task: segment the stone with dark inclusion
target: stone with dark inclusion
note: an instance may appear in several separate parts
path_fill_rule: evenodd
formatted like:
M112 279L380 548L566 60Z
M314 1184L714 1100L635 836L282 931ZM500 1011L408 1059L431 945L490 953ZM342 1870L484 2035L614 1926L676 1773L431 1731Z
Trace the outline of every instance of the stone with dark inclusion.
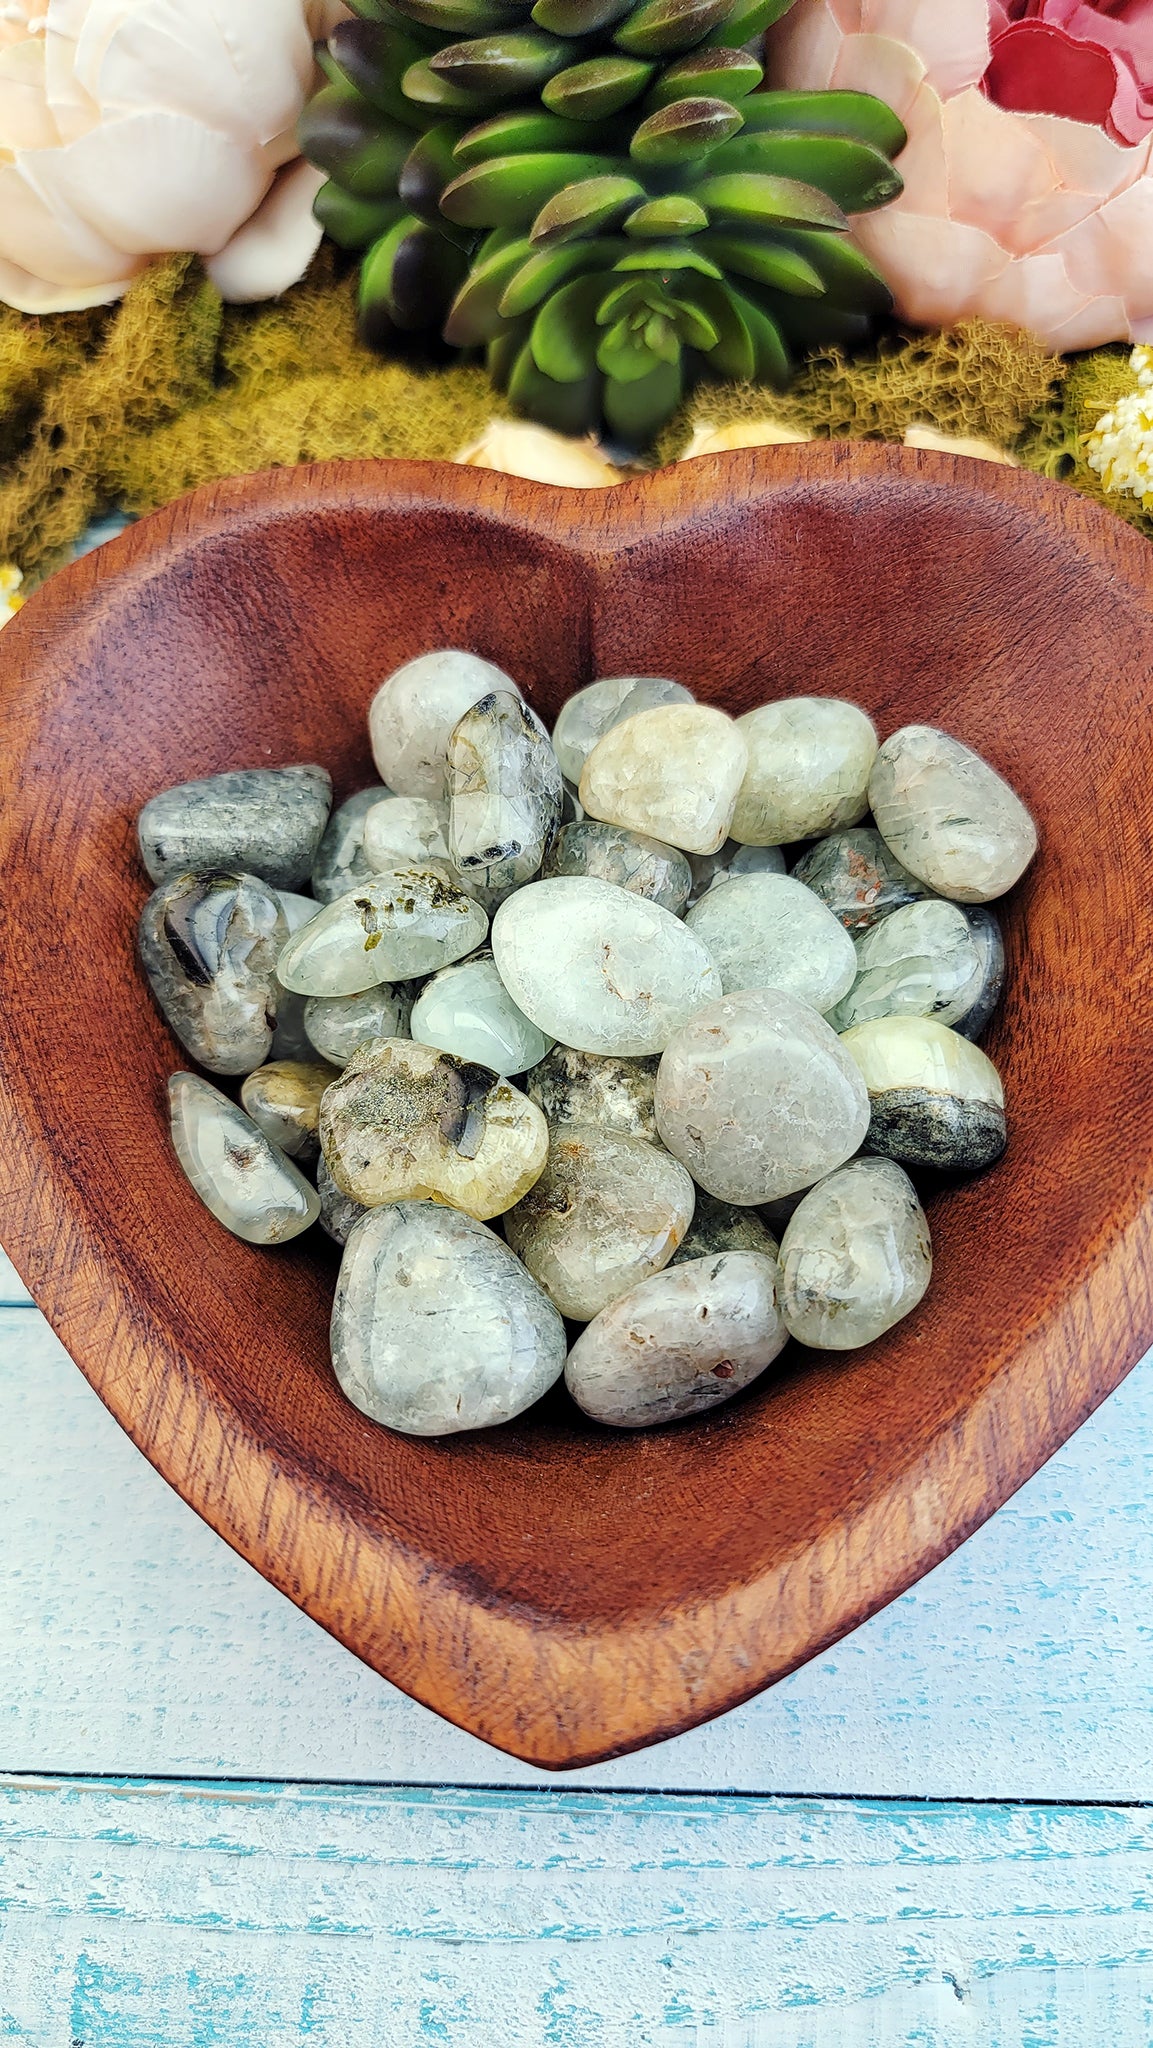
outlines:
M321 1098L328 1085L336 1078L337 1070L325 1063L279 1060L260 1067L245 1078L241 1090L242 1107L275 1146L288 1156L311 1164L319 1155L319 1119Z
M890 736L879 751L869 781L869 800L878 827L893 852L936 893L957 901L981 903L999 898L1020 878L1037 851L1037 830L1028 811L1008 782L981 756L953 736L930 726L908 725Z
M145 867L154 883L175 873L214 867L244 871L280 889L292 890L308 879L330 810L332 782L326 770L314 764L232 771L174 786L149 800L138 819L139 844Z
M400 866L379 875L322 909L314 919L294 935L282 951L278 965L279 980L287 988L302 995L353 995L381 983L390 983L430 973L475 949L485 936L488 920L483 910L457 885L445 863L432 862Z
M933 898L901 908L856 939L857 975L852 988L829 1016L834 1029L842 1032L857 1024L895 1015L928 1016L975 1038L990 1020L1004 980L1004 950L995 916L982 907L969 907Z
M560 822L562 795L561 773L546 729L533 711L512 691L495 691L470 707L453 727L447 750L447 784L450 802L449 835L451 858L466 883L473 877L487 889L508 890L530 881L539 871Z
M373 1421L414 1436L435 1437L505 1423L534 1404L562 1375L567 1341L562 1318L521 1263L495 1233L473 1217L419 1201L405 1201L367 1213L351 1230L340 1269L331 1325L333 1369L347 1398Z
M902 865L873 826L858 826L823 838L798 859L792 875L816 893L852 935L874 926L901 907L932 895L930 889Z
M370 811L392 793L385 785L376 785L357 792L334 810L325 829L313 865L311 882L313 893L320 905L331 903L372 877L376 871L370 864L364 851L365 824Z
M661 1148L635 1137L587 1126L561 1125L551 1131L547 1164L529 1192L505 1218L505 1238L565 1317L587 1321L634 1284L668 1264L692 1218L695 1192L689 1174Z
M698 1189L692 1224L669 1264L674 1265L724 1252L745 1251L772 1257L777 1256L778 1244L755 1210L722 1202Z
M317 1163L316 1176L316 1187L320 1205L319 1221L323 1230L333 1241L342 1246L346 1243L353 1227L362 1217L370 1213L366 1207L343 1194L336 1184L322 1154Z
M677 916L683 913L691 891L692 873L687 858L676 849L646 835L587 819L563 826L545 862L544 876L591 876L656 902Z
M247 1074L267 1061L275 1030L280 989L276 971L278 957L288 936L287 922L276 890L250 875L211 869L178 875L163 881L144 905L139 924L139 953L159 1008L178 1038L199 1064L218 1074Z
M889 1158L857 1158L823 1180L803 1197L784 1231L779 1260L781 1306L790 1334L802 1343L819 1349L849 1350L875 1341L914 1309L930 1285L932 1260L929 1226L914 1187L902 1168Z
M585 1124L643 1138L653 1144L659 1143L655 1121L654 1094L659 1061L657 1056L631 1058L584 1053L558 1044L524 1078L525 1093L540 1106L550 1124Z
M276 1029L270 1051L272 1060L311 1061L313 1049L305 1028L304 1017L306 998L283 989L281 984L278 993ZM314 898L293 892L281 890L277 892L284 912L290 936L316 915L319 907Z
M860 1070L868 1091L871 1113L866 1150L908 1164L954 1173L976 1172L995 1163L1006 1149L1007 1131L1003 1086L995 1066L977 1046L957 1032L927 1017L887 1017L854 1026L839 1041Z
M226 1096L198 1076L178 1072L169 1081L171 1133L178 1160L198 1196L218 1221L242 1240L259 1245L273 1245L294 1239L320 1216L320 1198L295 1165L278 1150L252 1120Z
M499 667L462 649L439 649L414 658L392 673L380 686L369 708L369 730L374 760L389 788L399 794L436 800L446 795L446 755L450 735L459 718L475 703L494 692L517 692L517 684Z

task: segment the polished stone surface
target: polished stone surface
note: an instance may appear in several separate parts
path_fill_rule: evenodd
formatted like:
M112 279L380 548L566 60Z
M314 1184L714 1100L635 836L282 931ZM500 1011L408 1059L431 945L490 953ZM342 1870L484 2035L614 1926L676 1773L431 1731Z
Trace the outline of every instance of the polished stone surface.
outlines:
M283 988L278 979L276 1027L270 1050L272 1060L312 1060L314 1051L306 1031L304 1021L306 999ZM319 906L313 897L279 889L278 895L290 935L316 915Z
M564 1322L520 1262L495 1233L471 1217L423 1202L406 1201L368 1213L352 1230L343 1256L332 1316L332 1354L335 1373L346 1396L372 1420L407 1434L435 1437L505 1423L532 1405L559 1379L565 1365Z
M670 1264L677 1264L730 1251L750 1251L776 1258L779 1245L756 1210L719 1201L702 1190L698 1190L692 1222Z
M914 1309L928 1288L933 1268L929 1226L912 1182L896 1162L885 1157L856 1159L827 1177L802 1198L785 1230L779 1258L781 1308L790 1334L814 1349L847 1350L875 1341Z
M649 1427L700 1414L725 1402L751 1384L780 1355L788 1336L778 1305L776 1260L758 1253L737 1251L677 1264L642 1282L603 1311L576 1340L566 1365L566 1383L576 1403L595 1420L617 1429Z
M630 1058L582 1053L558 1044L524 1078L525 1093L541 1107L550 1125L576 1123L617 1131L657 1143L654 1098L659 1057Z
M906 904L926 898L932 892L898 861L874 826L858 826L823 838L797 861L792 874L820 897L849 932L855 935L872 927Z
M570 697L561 709L553 731L553 746L564 775L571 784L578 785L588 754L609 729L640 712L668 704L693 702L691 691L671 679L651 677L624 677L600 679Z
M374 872L364 852L364 835L367 818L376 805L392 793L383 785L374 785L356 793L333 811L320 843L312 870L311 886L318 903L324 905L336 900L370 878Z
M928 726L910 725L893 734L880 749L870 780L869 799L878 828L897 858L938 894L960 901L982 903L1001 897L1021 876L1037 851L1037 830L1026 808L1009 784L978 754L953 736Z
M504 986L492 956L487 951L442 970L426 983L411 1012L410 1035L414 1040L492 1069L502 1076L518 1075L537 1065L549 1051L552 1041L525 1016Z
M473 879L487 890L508 891L529 882L538 872L561 822L562 778L546 727L515 692L498 690L473 705L455 725L448 741L449 842L451 859L466 883Z
M689 902L694 905L708 890L742 874L763 873L783 874L787 869L784 856L780 848L743 847L730 837L714 854L688 856L692 878Z
M200 1199L216 1219L238 1237L257 1245L275 1245L297 1237L320 1217L320 1199L296 1166L272 1145L255 1123L223 1093L198 1076L177 1072L169 1081L171 1135L179 1163Z
M687 858L673 847L651 837L616 826L586 820L565 825L554 842L544 867L544 877L587 876L604 881L653 901L677 916L683 913L691 892L692 874Z
M316 1164L316 1185L320 1206L319 1222L323 1231L336 1243L343 1246L356 1223L370 1212L365 1206L344 1195L335 1182L322 1154Z
M370 808L364 820L363 853L370 872L375 873L412 861L422 863L431 858L446 861L450 858L448 838L449 810L447 802L428 799L388 795Z
M717 708L689 703L659 707L638 714L609 729L586 759L579 787L580 801L591 817L650 835L687 853L708 854L719 850L729 836L733 810L747 767L747 747L737 724Z
M549 1037L582 1051L633 1057L660 1052L676 1028L701 1005L721 993L720 977L701 941L661 906L593 878L565 877L540 882L518 892L500 907L493 922L492 947L501 976L520 1008Z
M871 722L861 709L839 699L803 696L762 705L737 721L749 751L748 766L733 815L732 836L747 845L784 845L858 824L868 810L867 785L877 750L877 735Z
M217 870L171 876L155 889L142 910L139 926L139 954L158 1005L170 1027L199 1064L218 1074L247 1074L268 1059L276 1026L280 989L276 966L289 931L277 891L253 876Z
M319 1121L321 1096L338 1071L325 1063L278 1060L262 1066L246 1077L241 1088L242 1107L273 1145L288 1156L311 1165L319 1156Z
M432 862L395 867L324 908L311 923L295 933L280 955L277 971L283 986L303 995L353 995L381 983L391 983L430 973L473 950L483 941L487 927L486 913L454 882L446 865Z
M950 1028L928 1018L895 1017L857 1025L843 1035L840 1043L859 1069L867 1086L872 1114L867 1141L867 1150L914 1165L933 1167L946 1172L975 1172L994 1163L1006 1149L1007 1129L1003 1086L995 1066L977 1046Z
M228 868L252 874L278 888L293 890L308 879L331 806L331 780L324 767L308 764L232 771L175 786L151 798L139 814L138 831L142 859L153 883L180 872L211 867Z
M344 1068L362 1043L371 1038L396 1038L408 1035L411 1006L405 995L405 985L383 985L349 996L307 998L305 1006L305 1028L313 1049L336 1068Z
M449 736L461 716L480 699L494 691L516 691L517 686L501 669L473 654L461 650L443 649L418 656L398 669L381 684L369 708L369 732L374 759L384 782L397 794L441 800L447 794L446 767Z
M593 1127L565 1124L551 1130L547 1164L533 1188L504 1219L505 1238L565 1317L586 1322L635 1283L666 1266L683 1237L693 1214L695 1188L688 1174L669 1154L641 1138Z
M459 1208L483 1220L503 1213L528 1192L542 1171L548 1152L548 1128L540 1108L491 1070L408 1040L373 1040L362 1045L323 1096L320 1130L323 1152L334 1181L344 1194L370 1207L403 1200L435 1201Z
M1004 980L1004 949L994 915L981 907L970 908L933 898L898 909L874 928L861 934L856 943L857 976L851 989L829 1018L840 1033L859 1023L896 1015L930 1016L973 1037L989 1022Z
M697 1013L672 1037L661 1060L656 1089L657 1125L662 1140L708 1193L739 1206L763 1204L806 1188L847 1160L862 1144L869 1122L869 1098L860 1072L824 1019L811 1008L779 990L748 990L712 1003Z
M780 988L821 1012L831 1009L850 989L857 971L857 957L849 934L816 895L790 875L752 873L715 883L687 914L686 923L706 945L720 973L725 995L749 988Z

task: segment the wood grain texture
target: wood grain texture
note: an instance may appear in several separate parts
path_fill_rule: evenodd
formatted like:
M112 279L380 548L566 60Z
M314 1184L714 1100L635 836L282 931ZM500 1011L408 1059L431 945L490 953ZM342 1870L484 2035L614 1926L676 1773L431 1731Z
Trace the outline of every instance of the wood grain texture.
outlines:
M1151 1338L1152 1038L1132 1026L1147 1011L1153 960L1144 863L1153 769L1141 732L1153 659L1149 553L1140 538L1088 503L1032 477L889 449L812 447L718 457L587 498L436 465L351 465L218 485L156 516L52 581L6 630L0 646L4 958L37 961L36 987L0 1017L0 1077L11 1145L0 1164L0 1234L65 1343L142 1449L222 1535L375 1669L485 1740L545 1767L570 1767L695 1725L782 1676L907 1586L972 1531L1090 1412ZM1046 850L1010 907L1010 994L988 1046L1005 1071L1015 1135L1002 1168L936 1205L937 1280L927 1303L893 1335L845 1362L794 1360L777 1380L708 1420L623 1442L578 1421L558 1398L504 1432L434 1444L388 1436L347 1407L327 1366L331 1258L303 1245L273 1258L225 1238L182 1184L168 1152L161 1096L174 1048L140 992L130 942L142 890L131 825L142 800L173 780L255 760L324 757L343 792L368 776L363 713L375 681L397 661L437 641L472 645L514 672L546 715L594 672L665 671L732 708L811 686L859 698L887 731L911 717L945 724L1006 771L1038 816Z
M29 1781L0 1784L0 2037L33 2048L549 2048L1089 2048L1147 2048L1153 2026L1153 1911L1148 1892L1153 1816L1147 1811L628 1798L568 1793L371 1792L329 1788L104 1785Z
M533 1786L548 1777L452 1727L363 1666L220 1542L151 1468L106 1411L38 1316L24 1310L0 1317L0 1640L15 1647L0 1667L0 1771ZM1153 1554L1148 1503L1153 1497L1153 1357L1149 1358L1014 1499L911 1591L759 1699L668 1743L573 1774L575 1783L599 1788L1070 1801L1153 1801L1150 1715L1153 1710Z

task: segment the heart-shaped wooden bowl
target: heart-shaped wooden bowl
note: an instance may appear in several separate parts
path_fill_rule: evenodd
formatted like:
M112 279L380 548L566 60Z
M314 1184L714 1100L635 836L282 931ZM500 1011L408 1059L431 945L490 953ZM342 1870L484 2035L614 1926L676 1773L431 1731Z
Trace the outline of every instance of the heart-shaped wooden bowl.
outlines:
M563 492L442 465L350 464L235 481L176 504L53 580L0 637L0 955L4 963L0 1236L63 1341L124 1428L187 1501L275 1585L392 1682L490 1743L547 1768L577 1766L674 1734L747 1698L853 1627L955 1547L1076 1429L1151 1341L1153 827L1153 554L1136 534L1060 487L996 468L874 447L823 446L706 458L611 492ZM782 1370L706 1420L636 1436L597 1430L556 1394L511 1428L433 1443L388 1434L345 1402L330 1371L327 1332L336 1258L322 1240L261 1252L228 1237L197 1203L168 1148L164 1082L182 1059L149 1000L134 959L134 925L145 888L133 826L142 801L171 782L236 766L316 758L332 767L339 797L372 778L364 712L376 682L400 661L436 644L468 645L509 669L545 716L596 674L666 672L736 712L770 696L818 691L857 699L887 732L910 720L939 723L985 752L1023 794L1041 825L1041 858L1006 907L1009 994L987 1044L1006 1076L1012 1143L1001 1167L935 1203L936 1272L929 1299L889 1337L852 1356L787 1353Z

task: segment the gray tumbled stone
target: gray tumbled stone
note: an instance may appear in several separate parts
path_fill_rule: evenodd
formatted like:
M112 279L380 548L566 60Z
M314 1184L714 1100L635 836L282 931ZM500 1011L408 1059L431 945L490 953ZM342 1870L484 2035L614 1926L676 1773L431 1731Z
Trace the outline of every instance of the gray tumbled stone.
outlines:
M1004 950L996 920L988 910L932 898L898 909L877 926L859 935L856 942L857 974L853 986L829 1017L834 1028L842 1032L857 1024L895 1015L928 1016L975 1037L988 1021L997 1002L1004 977Z
M659 1143L655 1119L654 1094L659 1057L628 1058L584 1053L558 1044L524 1078L525 1093L540 1106L550 1124L586 1124L644 1138L652 1143Z
M382 984L365 991L347 996L311 997L305 1001L304 1024L312 1047L335 1067L344 1068L362 1043L374 1038L390 1039L407 1035L409 1005L404 1001L400 987Z
M563 826L545 863L545 876L591 876L656 902L676 916L682 915L689 898L693 876L687 858L680 851L648 836L588 819Z
M851 986L858 966L851 938L822 901L794 877L770 872L733 877L713 886L687 913L686 923L706 945L721 975L725 994L748 988L769 987L782 989L822 1012L832 1008Z
M289 931L279 897L273 889L253 876L211 869L200 873L179 874L163 881L144 905L139 924L139 953L158 1006L178 1038L199 1064L218 1074L246 1074L268 1059L276 1026L280 989L275 968Z
M819 1349L848 1350L875 1341L914 1309L928 1289L933 1267L929 1226L913 1185L901 1167L888 1158L855 1159L817 1184L799 1203L784 1232L779 1258L781 1307L789 1331L800 1342Z
M360 790L334 810L325 829L313 864L311 886L319 906L331 903L372 877L375 872L364 851L364 835L366 820L371 810L392 793L383 784Z
M447 749L447 784L450 802L449 843L452 862L466 882L474 878L486 889L505 891L529 882L538 872L560 823L562 792L561 775L546 728L518 695L510 691L496 691L470 706L452 730Z
M343 1246L347 1241L353 1227L362 1217L370 1213L368 1208L345 1195L335 1182L322 1154L317 1162L316 1185L320 1206L320 1224L325 1233L335 1242Z
M976 1172L994 1163L1006 1149L1007 1131L1003 1086L995 1066L979 1048L957 1032L929 1018L897 1016L859 1024L843 1034L840 1044L860 1070L868 1089L871 1117L866 1144L868 1151L904 1162L952 1173Z
M547 1163L533 1186L504 1220L506 1239L562 1313L572 1320L588 1320L641 1279L668 1264L692 1218L695 1191L688 1173L662 1149L639 1138L588 1126L560 1125L551 1130Z
M272 1245L292 1240L311 1225L320 1214L320 1199L296 1166L275 1147L253 1121L226 1096L198 1076L178 1072L169 1082L171 1133L178 1160L196 1193L215 1218L235 1235L253 1244Z
M749 1251L776 1258L779 1245L755 1209L722 1202L698 1189L692 1223L671 1261L673 1265L730 1251Z
M903 906L931 895L929 889L902 865L873 826L859 826L822 838L795 863L793 876L815 892L852 935L872 927Z
M1038 841L1035 823L1014 790L980 755L951 735L929 726L908 725L889 737L879 751L869 780L869 800L879 830L896 856L936 893L963 902L983 903L1000 897L1020 878L1036 852Z
M293 890L308 879L331 806L331 780L325 768L311 764L232 771L178 785L156 795L143 807L138 822L140 850L147 871L154 883L177 872L209 867L230 868L252 874L279 889Z

